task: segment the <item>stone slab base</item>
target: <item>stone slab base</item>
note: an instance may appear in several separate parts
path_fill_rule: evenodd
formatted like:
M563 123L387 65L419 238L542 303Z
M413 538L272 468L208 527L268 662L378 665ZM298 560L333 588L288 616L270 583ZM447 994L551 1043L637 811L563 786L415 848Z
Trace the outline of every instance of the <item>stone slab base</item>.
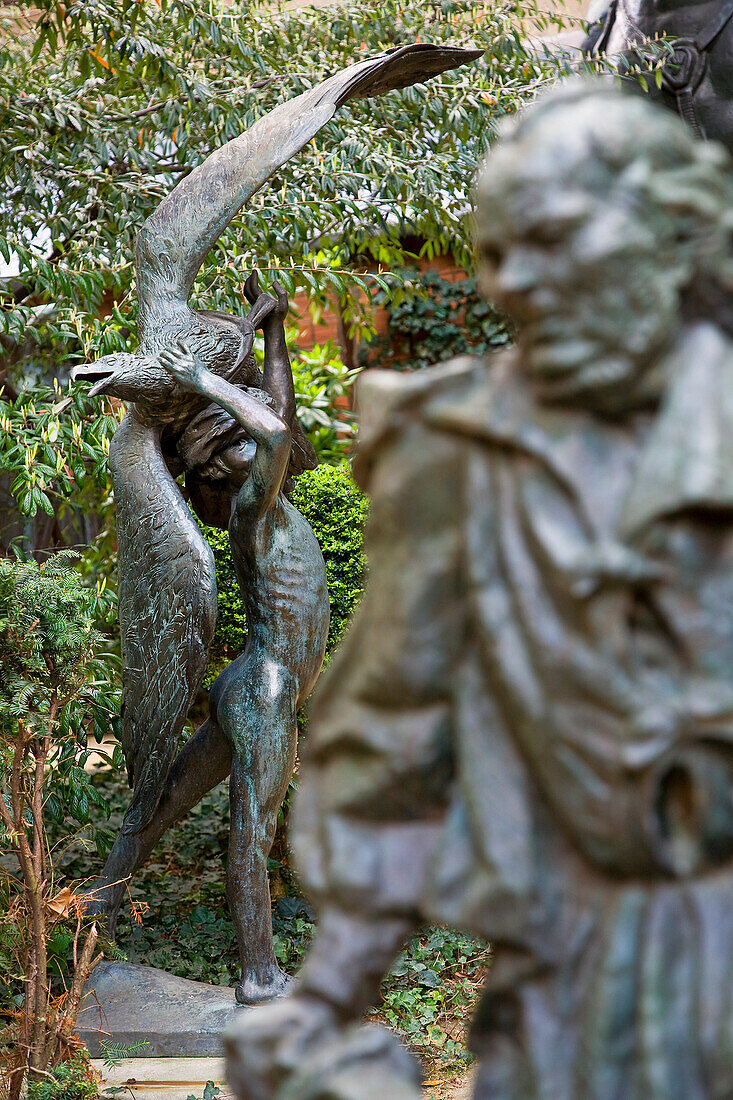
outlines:
M228 1024L240 1013L249 1010L235 1003L233 989L211 986L170 975L163 971L130 963L101 962L95 970L85 992L76 1030L94 1057L103 1052L99 1042L105 1039L128 1046L144 1040L148 1044L131 1057L149 1059L158 1057L205 1056L220 1056L223 1051L221 1036Z

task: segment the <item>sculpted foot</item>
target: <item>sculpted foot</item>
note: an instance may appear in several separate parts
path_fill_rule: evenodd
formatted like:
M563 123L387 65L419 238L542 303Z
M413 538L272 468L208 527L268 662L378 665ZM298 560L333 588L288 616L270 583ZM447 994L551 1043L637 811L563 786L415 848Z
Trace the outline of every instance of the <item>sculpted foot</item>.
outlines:
M235 988L235 998L237 1003L250 1006L264 1003L286 995L294 985L294 979L276 967L265 981L260 981L250 977L244 978Z

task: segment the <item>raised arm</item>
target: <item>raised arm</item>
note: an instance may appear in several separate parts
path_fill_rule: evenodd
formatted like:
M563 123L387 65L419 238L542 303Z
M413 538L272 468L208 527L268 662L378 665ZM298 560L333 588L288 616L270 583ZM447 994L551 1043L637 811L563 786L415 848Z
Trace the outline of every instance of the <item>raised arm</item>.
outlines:
M233 417L256 443L256 452L250 474L240 493L246 502L257 506L260 514L273 505L282 484L288 464L291 444L291 431L283 417L258 399L211 372L183 344L163 350L160 354L160 362L184 389L198 394L219 405Z
M289 305L286 292L278 282L272 283L276 297L261 292L257 272L252 272L244 287L246 297L253 307L252 313L259 308L264 317L261 326L265 342L265 352L263 368L263 388L273 398L275 411L281 416L288 426L292 428L296 412L296 405L293 378L286 342L284 323L287 317Z

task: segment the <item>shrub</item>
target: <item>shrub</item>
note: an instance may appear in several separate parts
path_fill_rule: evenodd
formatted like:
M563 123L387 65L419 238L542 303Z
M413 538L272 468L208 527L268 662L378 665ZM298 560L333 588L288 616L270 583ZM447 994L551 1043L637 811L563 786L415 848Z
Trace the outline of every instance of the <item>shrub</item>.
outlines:
M326 562L331 616L327 653L331 652L341 639L363 590L365 578L365 560L363 550L363 530L367 512L367 499L354 483L348 462L337 466L320 466L295 480L292 502L310 523L318 540Z
M216 630L209 654L209 670L207 674L207 683L211 683L226 664L243 652L247 636L246 616L231 554L228 533L219 529L202 525L203 534L213 550L216 568L217 594L217 621Z
M295 348L291 349L297 406L297 415L301 426L313 444L320 462L336 464L344 461L352 448L356 419L351 407L351 388L360 370L349 370L343 363L340 350L329 341L323 346L316 346L310 352Z
M49 1075L37 1080L28 1081L27 1100L95 1100L99 1095L99 1084L97 1075L90 1064L88 1055L80 1051L73 1058L59 1064Z
M93 627L99 600L70 566L67 553L45 562L0 560L0 856L0 971L7 982L0 1003L6 1020L0 1036L0 1059L10 1100L18 1099L27 1073L31 1083L65 1060L76 1045L73 1035L84 984L100 957L96 923L85 916L83 901L55 867L69 835L83 830L99 841L106 830L90 826L91 805L107 808L85 770L87 733L93 729L99 737L115 724L117 697L109 669L100 652L104 639ZM50 841L48 827L54 822L63 835Z

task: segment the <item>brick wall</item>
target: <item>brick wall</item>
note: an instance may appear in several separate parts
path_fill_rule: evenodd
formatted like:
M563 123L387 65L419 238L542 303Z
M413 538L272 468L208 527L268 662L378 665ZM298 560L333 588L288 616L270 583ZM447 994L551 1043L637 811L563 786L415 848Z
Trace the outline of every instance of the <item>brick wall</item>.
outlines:
M303 294L296 296L293 302L295 318L298 325L297 345L304 350L309 350L330 340L341 349L343 360L349 366L357 365L358 357L358 348L353 340L350 340L342 322L337 302L331 302L318 321L314 322L310 313L308 296ZM434 271L447 281L456 282L465 277L465 273L450 256L436 257L432 260L422 259L415 264L421 272ZM388 312L382 308L376 308L374 312L374 324L379 335L385 335L388 327ZM419 242L411 242L406 246L412 251L419 252Z

